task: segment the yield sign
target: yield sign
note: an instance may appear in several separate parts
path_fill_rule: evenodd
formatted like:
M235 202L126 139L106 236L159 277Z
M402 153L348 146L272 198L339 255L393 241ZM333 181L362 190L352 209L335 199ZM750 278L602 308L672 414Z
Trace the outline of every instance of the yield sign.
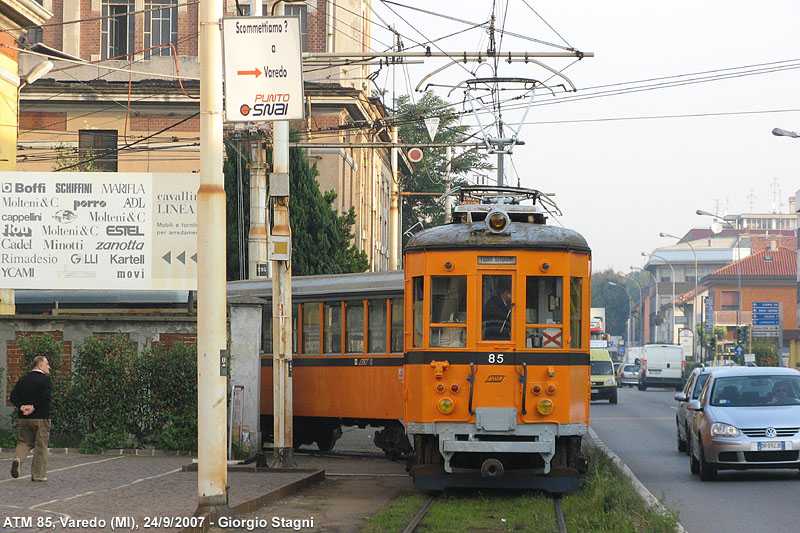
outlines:
M433 117L427 118L424 121L431 140L433 142L439 127L440 119L439 117Z

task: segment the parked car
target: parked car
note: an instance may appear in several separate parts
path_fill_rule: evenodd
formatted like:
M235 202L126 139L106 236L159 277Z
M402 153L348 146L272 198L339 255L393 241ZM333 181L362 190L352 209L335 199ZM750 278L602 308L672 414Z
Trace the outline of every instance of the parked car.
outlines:
M685 363L683 347L678 345L652 344L643 346L641 359L642 359L638 385L639 390L646 390L648 386L659 387L669 387L679 391L684 387L685 381L684 377Z
M616 379L614 375L613 364L608 350L604 349L591 349L590 354L591 376L590 374L591 394L591 400L602 399L608 399L611 404L617 404L617 386Z
M731 367L716 369L710 374L698 398L689 400L686 408L694 413L689 419L688 443L691 473L700 475L703 481L715 479L719 470L726 469L800 468L800 372L790 368L762 367Z
M633 387L638 385L640 366L636 364L624 364L621 368L618 375L618 384L620 387L627 386Z
M693 412L688 410L687 405L688 401L698 399L701 391L707 380L711 372L717 368L701 366L694 369L691 373L682 391L675 394L673 398L679 402L676 413L677 445L678 451L688 453L687 440L689 419Z

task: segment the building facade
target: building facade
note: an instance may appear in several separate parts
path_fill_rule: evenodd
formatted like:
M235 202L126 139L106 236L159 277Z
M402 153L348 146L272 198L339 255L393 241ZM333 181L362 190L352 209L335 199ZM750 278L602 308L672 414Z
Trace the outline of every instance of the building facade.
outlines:
M121 172L199 172L199 80L197 4L168 0L42 0L44 8L53 12L51 23L32 33L26 44L33 53L21 54L21 72L46 56L56 65L52 72L22 92L19 119L19 168L23 170L84 169L76 163L94 153L105 153L87 168ZM389 240L390 186L393 176L388 149L334 148L324 146L332 141L356 145L368 141L390 141L390 132L380 124L388 114L379 100L368 96L370 65L348 61L333 62L308 56L303 60L307 119L291 123L301 140L320 144L306 151L319 170L320 189L337 191L334 209L341 213L353 206L356 212L355 244L366 253L374 271L389 268ZM302 50L311 54L329 52L361 53L370 49L370 0L311 0L298 4L285 3L286 15L300 17ZM236 0L225 0L225 16L237 15ZM262 14L270 13L274 2L262 2ZM242 15L249 13L249 2L239 0ZM401 156L401 171L408 171L408 163Z

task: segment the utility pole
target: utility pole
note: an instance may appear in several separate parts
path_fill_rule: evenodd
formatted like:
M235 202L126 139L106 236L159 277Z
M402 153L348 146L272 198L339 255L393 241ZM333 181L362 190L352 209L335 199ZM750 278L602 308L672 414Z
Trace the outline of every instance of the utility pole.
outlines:
M393 126L391 132L392 139L391 158L391 169L392 177L390 187L390 219L389 227L390 239L389 262L389 270L397 270L399 266L398 258L401 241L399 234L399 192L398 149L397 145L398 139L398 126Z
M200 37L199 42L201 54L200 107L201 170L197 204L198 208L198 314L197 319L198 341L197 351L198 383L198 507L195 514L209 516L214 520L222 516L232 516L227 493L226 431L227 381L228 360L226 350L226 264L224 251L226 246L226 222L223 168L223 145L222 38L220 24L223 12L222 0L200 0L198 16Z

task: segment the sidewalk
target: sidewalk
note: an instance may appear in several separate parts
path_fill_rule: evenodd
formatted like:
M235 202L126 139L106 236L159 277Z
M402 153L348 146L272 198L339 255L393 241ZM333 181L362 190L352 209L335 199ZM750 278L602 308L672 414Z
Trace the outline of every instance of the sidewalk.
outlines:
M11 478L9 471L14 452L4 448L0 453L0 532L55 531L94 531L131 530L132 526L151 531L178 531L190 523L189 519L197 508L197 472L185 467L193 462L191 457L172 455L139 455L117 451L115 455L88 455L62 449L54 449L48 458L48 482L33 484L30 480L31 457L24 462L18 479ZM228 495L230 507L238 514L247 514L264 505L324 479L324 472L318 469L274 470L245 465L230 468L228 475Z

